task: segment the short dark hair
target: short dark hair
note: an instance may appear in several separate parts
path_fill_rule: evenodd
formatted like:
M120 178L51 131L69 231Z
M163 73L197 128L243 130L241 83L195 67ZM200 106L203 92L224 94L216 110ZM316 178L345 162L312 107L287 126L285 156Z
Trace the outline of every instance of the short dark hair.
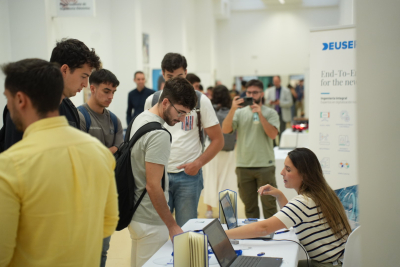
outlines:
M185 71L187 68L187 62L185 57L177 53L167 53L164 57L161 64L162 71L164 71L166 70L170 72L174 72L173 71L182 67Z
M246 87L247 81L243 81L245 80L241 81L241 86Z
M192 73L190 73L186 75L186 78L192 85L197 82L199 83L201 82L200 78L196 75Z
M46 113L53 111L58 110L61 100L64 84L63 78L60 69L59 65L40 59L34 59L26 59L11 63L2 66L2 71L6 76L5 83L5 87L14 97L17 92L21 92L27 95L31 101L33 106L36 110L38 115L43 118Z
M135 79L137 74L143 74L143 75L145 74L141 71L136 71L134 74L134 79Z
M94 49L90 50L84 43L76 39L63 39L55 44L57 45L53 50L51 55L50 62L56 62L61 66L65 64L73 71L77 68L81 68L84 64L88 64L92 68L97 70L101 68L101 63L100 59L96 54Z
M199 88L200 89L198 90L203 91L203 87L200 83Z
M197 96L193 87L185 78L180 77L176 77L166 81L164 88L160 97L158 103L160 103L166 98L170 100L174 104L176 103L192 110L194 109L197 103Z
M246 85L246 89L247 88L251 86L254 86L260 88L261 90L265 90L264 89L263 83L259 80L255 79L251 79L253 80L248 81Z
M94 71L89 78L89 84L100 85L101 83L105 83L106 84L111 83L113 87L115 87L119 86L119 82L116 76L110 71L106 69L99 69L101 70Z
M214 86L213 92L212 103L221 107L231 108L231 104L232 102L229 91L224 85L219 85L215 87Z

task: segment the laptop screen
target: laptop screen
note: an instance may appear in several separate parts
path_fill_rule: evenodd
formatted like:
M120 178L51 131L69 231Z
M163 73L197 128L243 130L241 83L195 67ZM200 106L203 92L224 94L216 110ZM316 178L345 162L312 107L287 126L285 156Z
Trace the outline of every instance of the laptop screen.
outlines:
M237 256L229 240L218 219L215 219L202 230L208 236L208 240L213 251L221 267L225 267L229 266L235 260Z
M232 229L237 227L237 222L236 218L230 198L228 194L229 193L226 193L223 198L220 199L220 201L225 218L225 219L228 229Z

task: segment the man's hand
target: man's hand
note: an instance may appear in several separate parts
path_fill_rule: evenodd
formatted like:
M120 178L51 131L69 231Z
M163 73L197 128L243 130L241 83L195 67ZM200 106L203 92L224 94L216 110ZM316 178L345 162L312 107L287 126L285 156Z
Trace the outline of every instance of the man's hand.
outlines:
M193 162L184 164L177 167L177 169L184 169L184 172L189 175L193 176L197 174L202 166L201 164L196 161Z
M240 96L237 96L232 100L232 104L231 109L236 110L238 108L243 107L239 104L242 104L244 101L244 99L239 97Z
M108 149L111 151L114 155L116 151L117 153L118 149L116 146L113 146Z
M168 227L169 233L169 237L170 235L171 242L173 242L173 238L175 235L183 233L183 231L176 223L175 225L169 228Z
M280 104L280 100L278 99L274 101L271 103L274 105L279 105Z
M252 112L255 113L259 113L257 114L262 115L261 112L261 106L254 102L253 101L253 105L251 105Z

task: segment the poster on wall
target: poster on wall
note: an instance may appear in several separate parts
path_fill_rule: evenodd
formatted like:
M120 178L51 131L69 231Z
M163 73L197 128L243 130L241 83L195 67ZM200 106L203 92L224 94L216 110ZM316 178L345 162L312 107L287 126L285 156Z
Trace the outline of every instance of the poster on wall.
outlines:
M146 80L146 86L149 87L151 76L149 64L149 34L143 33L142 36L142 50L143 66L143 70Z
M165 80L162 75L162 70L160 69L153 69L152 72L153 90L157 91L162 90L163 90L165 84Z
M310 110L309 119L310 147L319 158L325 178L333 189L338 189L358 184L356 160L356 76L355 58L356 52L355 27L312 31L310 37Z
M95 0L58 0L57 3L57 16L60 17L91 17L95 16Z

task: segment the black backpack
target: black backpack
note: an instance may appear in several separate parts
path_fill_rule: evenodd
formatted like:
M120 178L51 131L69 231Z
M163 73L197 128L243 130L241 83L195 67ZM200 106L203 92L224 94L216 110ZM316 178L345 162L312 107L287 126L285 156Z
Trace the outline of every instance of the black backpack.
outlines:
M124 141L119 147L117 152L114 155L116 159L115 177L118 195L119 221L116 230L119 231L124 229L129 225L135 212L147 191L146 189L145 189L135 204L135 191L137 189L132 171L131 162L131 150L135 143L146 133L156 130L164 130L170 134L170 141L172 141L172 136L159 122L150 122L140 127L130 140L129 139L132 126L135 119L133 119L128 126ZM164 192L165 190L165 171L162 180L162 186Z

